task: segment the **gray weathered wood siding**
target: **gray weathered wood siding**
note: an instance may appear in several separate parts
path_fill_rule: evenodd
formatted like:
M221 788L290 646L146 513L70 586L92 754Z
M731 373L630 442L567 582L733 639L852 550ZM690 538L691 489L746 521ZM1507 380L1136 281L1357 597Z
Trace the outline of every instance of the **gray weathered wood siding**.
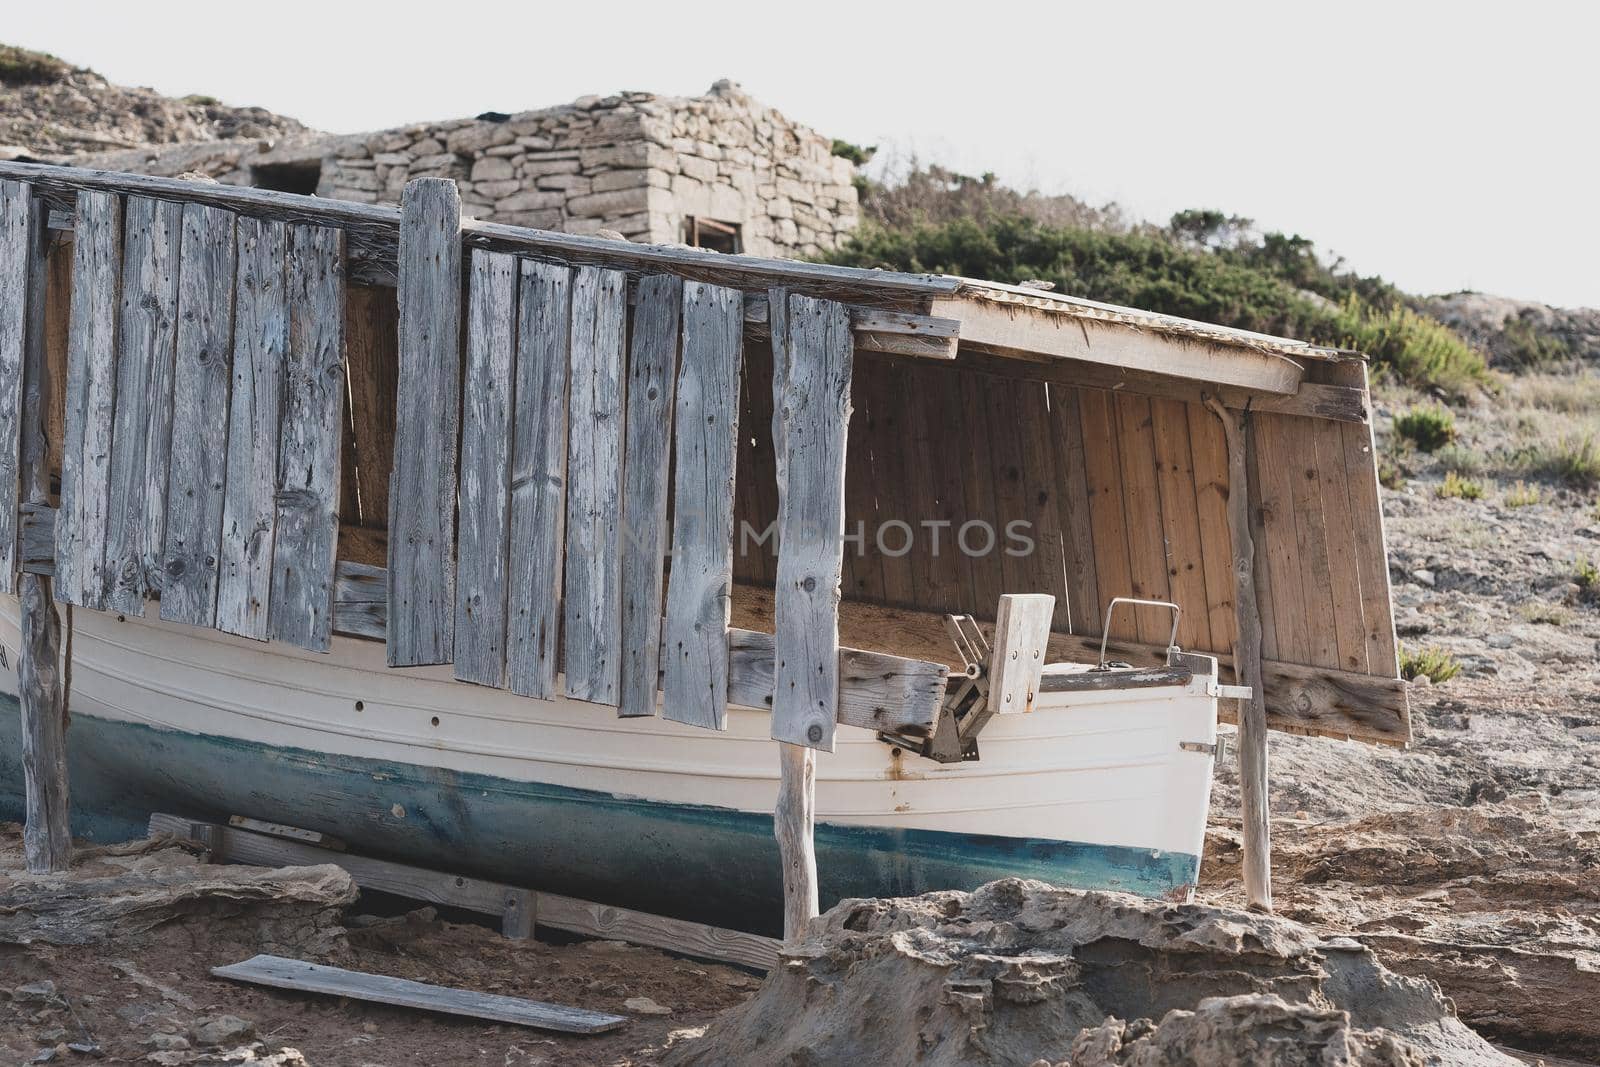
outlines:
M571 384L569 400L568 475L564 618L564 667L566 695L582 700L617 705L621 662L619 537L621 514L624 343L626 332L627 290L625 273L585 267L575 273L571 315Z
M734 290L690 281L683 286L683 343L676 401L676 466L672 536L673 562L668 587L663 672L664 716L671 720L718 730L726 728L729 645L728 631L733 561L733 515L742 352L743 296Z
M493 686L503 685L506 665L509 486L516 326L519 273L515 257L477 250L472 256L460 472L454 670L457 679Z
M774 356L774 411L780 542L775 600L775 681L772 730L774 740L832 751L839 692L838 610L842 572L846 438L851 408L853 345L847 309L838 303L793 294L784 301L781 291L775 293Z
M22 380L29 321L30 273L34 246L33 217L31 188L22 182L0 181L0 593L15 594L18 534L16 505L21 501L20 452L23 385ZM32 295L34 301L42 301L43 293Z

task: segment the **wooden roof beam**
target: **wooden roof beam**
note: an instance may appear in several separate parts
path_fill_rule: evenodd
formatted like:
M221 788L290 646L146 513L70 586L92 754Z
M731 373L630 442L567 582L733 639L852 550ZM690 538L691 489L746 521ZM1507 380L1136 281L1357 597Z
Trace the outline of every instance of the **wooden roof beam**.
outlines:
M1064 314L1020 304L1005 304L960 297L933 299L930 314L960 320L961 345L993 353L1045 360L1068 359L1133 372L1141 372L1289 397L1299 391L1303 376L1303 366L1286 356L1240 347L1228 346Z

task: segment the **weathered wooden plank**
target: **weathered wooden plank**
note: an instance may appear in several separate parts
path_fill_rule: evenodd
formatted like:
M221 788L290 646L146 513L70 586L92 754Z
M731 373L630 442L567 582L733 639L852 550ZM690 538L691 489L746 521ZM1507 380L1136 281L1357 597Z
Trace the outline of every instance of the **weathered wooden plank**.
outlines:
M1270 620L1276 635L1275 658L1297 663L1311 663L1311 646L1308 610L1302 591L1302 567L1306 562L1300 557L1288 445L1279 434L1279 415L1250 415L1248 437L1256 462L1261 494L1252 509L1260 524L1264 542L1255 546L1264 559L1269 580L1258 594L1271 596Z
M1123 483L1114 395L1098 390L1080 391L1080 413L1082 422L1090 520L1093 533L1099 599L1093 620L1086 620L1088 634L1099 634L1105 626L1105 608L1114 597L1132 595L1133 585L1131 571L1129 539L1123 501ZM1112 637L1131 639L1137 635L1136 621L1130 613L1111 617L1109 630Z
M1201 406L1192 404L1188 406L1189 443L1194 474L1195 514L1200 533L1202 566L1205 582L1210 643L1207 650L1221 653L1231 653L1236 635L1233 576L1231 567L1232 547L1227 515L1227 504L1229 493L1228 458L1221 423Z
M398 364L398 305L393 290L369 287L349 287L346 297L346 358L350 405L349 415L355 472L354 485L363 526L383 527L389 515L389 485L393 460Z
M0 181L0 593L15 593L18 540L17 506L24 497L21 475L21 426L23 415L25 349L31 320L30 298L42 306L46 293L31 283L42 234L35 233L35 214L30 186L12 181Z
M1229 459L1230 484L1235 488L1229 499L1229 526L1231 534L1238 639L1235 663L1239 683L1250 688L1252 696L1239 702L1239 772L1244 845L1242 878L1250 907L1272 911L1266 693L1262 659L1260 619L1256 609L1255 574L1260 568L1260 553L1254 544L1249 516L1250 501L1243 487L1247 484L1246 461L1249 447L1248 432L1253 420L1239 421L1214 399L1207 404L1223 425ZM1270 457L1266 466L1275 465L1277 457Z
M1126 525L1133 597L1169 602L1172 597L1167 569L1160 496L1157 487L1153 428L1149 398L1117 393L1115 400ZM1132 613L1140 640L1153 643L1167 639L1171 629L1171 613L1159 608L1137 606L1121 608Z
M552 927L589 937L624 941L692 956L735 963L765 971L777 966L779 942L772 938L634 911L541 892L536 895L537 919L539 925Z
M1029 541L1033 545L1023 558L1030 567L1029 585L1012 592L1050 592L1053 600L1054 627L1070 631L1073 613L1068 594L1068 551L1061 524L1058 497L1068 482L1057 469L1051 439L1049 395L1044 383L1026 383L1016 390L1016 410L1014 421L1018 435L1023 483L1023 510L1020 516L1029 526L1016 528L1017 537L1006 536L1006 544L1014 551L1025 551Z
M1316 422L1279 415L1259 416L1277 423L1277 438L1284 450L1275 454L1275 461L1286 469L1295 513L1295 529L1301 593L1306 613L1307 661L1314 665L1329 667L1341 666L1334 614L1335 607L1326 524L1323 512L1322 473L1319 468L1315 434Z
M45 437L45 413L53 391L47 373L45 309L48 292L46 204L33 198L29 189L5 183L0 195L4 227L0 235L0 289L8 375L6 411L15 448L12 495L0 503L17 517L19 495L24 509L45 508L49 489L48 448ZM51 579L27 572L14 580L20 606L17 691L19 705L25 822L23 836L25 866L33 874L68 870L72 855L66 741L66 688L62 676L60 618L52 598ZM5 576L11 589L13 556L6 561ZM6 545L9 555L15 547L15 527Z
M990 668L988 702L990 712L1004 714L1032 712L1045 662L1055 597L1047 594L1006 594L1000 598L995 625Z
M164 547L162 552L160 618L209 628L215 621L226 477L229 386L232 371L233 309L236 253L234 215L222 209L192 204L184 207L179 272L178 324L173 382L172 447L168 479Z
M577 699L615 706L619 696L621 649L619 541L621 518L622 445L624 409L623 372L627 309L626 274L584 267L576 272L572 292L571 382L568 419L567 549L565 559L563 653L566 694Z
M972 580L972 598L967 610L987 618L1004 592L1002 531L994 529L993 519L997 513L993 476L993 453L987 414L978 400L983 394L983 376L964 371L960 379L960 393L964 399L960 418L952 428L952 434L962 442L957 459L964 491L965 519L956 529L956 549L968 559Z
M742 347L742 301L737 291L688 282L683 288L683 339L676 399L676 457L672 541L672 566L668 590L662 661L665 718L705 728L724 729L728 686L728 638L734 529L733 519Z
M1094 537L1090 517L1089 489L1085 465L1085 448L1080 406L1081 390L1053 385L1050 390L1052 434L1056 449L1056 467L1060 481L1057 499L1063 533L1064 565L1072 633L1097 633L1100 627L1099 617L1103 607L1096 573Z
M118 331L115 410L112 436L106 554L107 606L126 614L142 615L145 597L160 588L159 564L164 544L164 519L170 450L182 205L132 196L126 204L126 225Z
M507 642L507 685L515 693L547 699L555 695L561 603L570 332L571 273L566 267L535 261L521 262L516 380L516 405L510 480L509 612Z
M904 497L907 502L907 520L912 523L915 540L910 559L919 604L927 609L962 614L970 610L970 569L955 543L955 531L961 520L953 499L961 492L958 484L952 486L953 465L944 461L950 431L944 420L951 375L923 376L912 372L908 376L912 401L908 406L905 450L916 460L910 466ZM849 565L845 566L845 581L848 588ZM846 480L851 477L847 461Z
M1369 670L1356 535L1344 457L1343 433L1337 423L1320 419L1309 428L1315 439L1315 458L1326 534L1325 539L1332 603L1331 620L1337 651L1337 666L1344 670L1365 673Z
M330 644L335 553L337 544L342 406L344 395L343 338L344 289L342 232L327 228L296 226L289 230L286 280L289 300L289 335L284 378L285 390L278 470L277 510L269 620L270 636L316 651L326 651Z
M664 556L667 546L667 499L675 383L683 297L681 280L656 274L639 281L627 376L626 454L624 472L621 578L622 615L620 700L619 714L630 717L655 715L658 690Z
M1193 672L1187 667L1157 667L1107 671L1044 671L1038 684L1038 693L1075 693L1175 686L1187 686L1193 677Z
M883 602L910 607L920 602L912 556L915 548L916 516L911 510L907 491L911 478L910 469L921 458L909 455L910 411L919 399L912 396L904 365L886 363L865 372L874 391L871 446L874 495L876 499L876 519L868 522L863 536L872 543L882 576ZM780 572L781 560L782 524L780 520ZM853 402L854 380L850 385Z
M879 602L886 600L882 555L876 543L881 521L878 488L881 481L876 463L875 445L879 438L877 423L885 414L883 366L870 361L857 368L852 384L852 414L847 443L846 515L843 578L850 598ZM771 467L758 471L757 477L764 483L770 481L766 473ZM776 562L774 558L773 574L776 579Z
M819 890L814 838L816 750L783 742L779 746L780 780L774 815L774 833L778 842L782 868L784 941L791 944L804 937L810 920L819 915Z
M216 621L217 629L258 640L267 638L277 511L275 501L289 321L286 269L288 234L284 223L245 217L237 219L237 265L234 286L233 348Z
M388 568L390 584L390 628L387 653L390 667L450 662L453 654L456 469L460 400L461 219L459 194L453 180L423 177L407 184L402 200L399 240L399 372L389 516Z
M1210 649L1215 647L1211 636L1208 593L1204 567L1204 554L1196 505L1195 472L1190 446L1187 405L1175 400L1154 399L1150 400L1155 459L1170 597L1180 608L1177 644L1186 649Z
M1019 421L1020 409L1018 394L1022 389L1041 388L1033 384L991 376L981 376L982 392L979 398L988 421L986 432L992 449L992 465L988 475L993 487L994 510L981 517L993 527L1002 580L1002 593L1054 592L1061 585L1058 555L1056 580L1041 586L1043 568L1038 567L1033 553L1022 554L1007 535L1013 523L1026 523L1016 529L1032 539L1037 532L1033 525L1035 516L1028 500Z
M65 424L61 487L61 515L57 525L56 599L83 607L104 608L106 593L106 528L110 504L109 481L116 384L117 319L120 300L122 244L122 207L120 197L107 192L84 192L78 197L69 334Z
M460 470L454 668L456 679L492 686L504 685L506 657L510 458L507 445L512 429L519 267L514 256L478 251L472 255Z
M1344 443L1345 479L1350 495L1351 517L1359 573L1369 671L1376 676L1395 678L1399 676L1398 655L1393 616L1382 508L1378 490L1376 456L1371 427L1349 424L1340 427Z
M240 963L211 968L212 975L243 982L482 1019L568 1033L593 1034L615 1029L627 1021L624 1017L524 999L457 989L327 966L270 955L258 955Z
M832 751L838 698L838 607L840 596L845 463L853 362L853 344L846 310L837 303L790 295L785 333L773 332L785 354L775 358L774 405L782 430L776 451L780 506L780 548L775 617L776 678L772 738L790 744Z

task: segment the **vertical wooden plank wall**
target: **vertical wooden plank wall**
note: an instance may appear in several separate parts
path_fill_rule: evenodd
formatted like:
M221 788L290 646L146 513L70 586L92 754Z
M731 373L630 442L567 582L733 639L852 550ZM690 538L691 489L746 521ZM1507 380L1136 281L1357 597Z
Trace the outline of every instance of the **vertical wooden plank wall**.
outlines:
M568 478L563 647L566 694L578 699L615 706L618 701L621 661L619 540L621 517L623 422L623 374L627 313L627 278L622 272L586 267L576 270L572 298L571 376L568 413Z
M30 187L20 182L0 181L0 593L16 593L15 571L18 544L17 505L22 500L21 458L25 349L28 339L32 261L38 236L33 230L34 212ZM42 304L43 293L34 293L31 300Z
M561 595L570 335L571 275L569 268L527 260L521 264L518 310L518 346L515 389L516 403L511 451L509 601L507 644L507 685L517 694L545 698L555 696Z
M216 619L219 561L223 553L222 536L226 475L229 384L232 368L236 235L233 215L221 209L189 204L184 208L179 273L179 317L174 372L171 466L168 476L164 549L159 569L162 579L160 618L210 628Z
M781 435L775 432L781 537L775 603L775 676L771 734L775 741L832 752L838 699L838 611L841 586L847 427L850 413L854 347L847 310L838 303L796 295L788 297L786 314L774 308L774 404Z
M389 516L387 654L390 667L450 662L453 655L456 455L459 421L461 254L459 192L450 179L417 179L406 186L402 203L398 273L399 333L398 393Z
M237 224L232 366L216 620L216 626L223 631L259 640L267 638L275 528L278 457L277 436L281 420L285 354L288 346L289 318L286 272L288 229L280 222L241 218Z
M704 728L725 729L728 676L728 627L733 566L735 489L740 368L742 361L743 297L738 291L687 281L683 287L683 342L677 386L672 547L673 563L667 591L662 678L664 717Z
M659 667L664 559L667 546L667 496L674 422L673 415L683 293L682 281L672 276L650 276L639 282L627 376L627 436L625 446L621 574L622 590L622 664L619 711L624 717L654 716L660 682Z
M472 255L459 481L459 517L456 598L454 673L457 679L493 686L503 685L506 661L510 443L513 422L515 345L519 270L515 257L478 250Z

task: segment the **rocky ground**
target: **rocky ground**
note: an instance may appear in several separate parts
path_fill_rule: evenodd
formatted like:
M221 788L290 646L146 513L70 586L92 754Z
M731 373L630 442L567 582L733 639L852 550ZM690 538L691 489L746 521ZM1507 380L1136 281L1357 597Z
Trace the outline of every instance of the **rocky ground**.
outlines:
M77 68L51 56L0 44L0 158L47 158L152 144L233 139L274 140L306 129L299 122L257 107L233 107L206 96L171 98L148 88L114 85L92 70Z

